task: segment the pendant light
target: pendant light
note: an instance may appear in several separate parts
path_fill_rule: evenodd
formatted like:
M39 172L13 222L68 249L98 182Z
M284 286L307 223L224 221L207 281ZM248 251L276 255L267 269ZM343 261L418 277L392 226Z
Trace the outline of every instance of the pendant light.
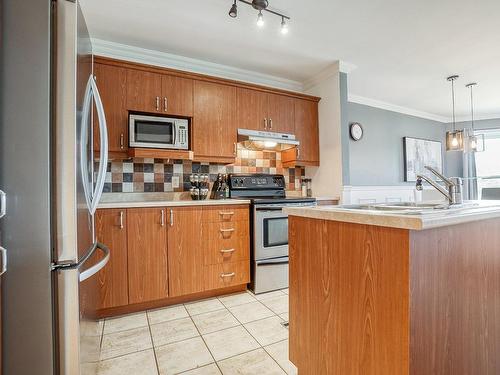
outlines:
M459 78L458 74L446 78L451 83L452 91L452 112L453 116L452 121L452 131L446 132L446 151L463 151L463 131L459 130L456 130L455 105L455 99L454 84L455 80Z
M471 118L471 128L467 129L467 131L465 135L465 139L464 152L479 152L484 151L484 135L479 135L475 134L474 113L473 89L478 83L473 82L466 85L465 87L470 89Z

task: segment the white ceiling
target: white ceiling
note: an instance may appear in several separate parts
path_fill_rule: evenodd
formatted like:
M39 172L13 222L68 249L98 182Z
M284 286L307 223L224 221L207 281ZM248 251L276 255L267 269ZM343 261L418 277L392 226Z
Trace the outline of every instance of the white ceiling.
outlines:
M303 82L311 78L337 60L356 65L356 69L349 74L349 94L412 109L438 116L450 117L451 108L450 86L445 77L451 74L459 74L460 78L457 82L457 116L467 119L470 111L468 93L464 86L472 80L479 83L475 91L476 113L483 118L500 117L500 7L499 0L343 0L270 0L270 7L282 11L291 17L289 34L284 36L279 33L280 18L264 13L266 24L262 30L255 25L256 13L252 8L240 3L238 19L232 19L227 14L233 0L80 0L92 37L129 45L181 55Z

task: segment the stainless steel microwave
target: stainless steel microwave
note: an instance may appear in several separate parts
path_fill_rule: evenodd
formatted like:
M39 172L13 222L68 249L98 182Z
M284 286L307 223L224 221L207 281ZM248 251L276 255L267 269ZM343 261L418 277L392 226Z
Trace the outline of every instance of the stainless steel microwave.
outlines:
M172 118L161 116L154 116L134 114L129 114L129 147L187 150L189 149L189 119Z

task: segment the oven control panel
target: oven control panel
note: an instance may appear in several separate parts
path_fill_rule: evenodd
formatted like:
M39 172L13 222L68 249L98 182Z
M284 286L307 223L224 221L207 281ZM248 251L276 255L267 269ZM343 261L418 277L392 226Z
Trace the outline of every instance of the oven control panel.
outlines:
M230 176L230 189L246 190L263 189L285 189L285 180L283 175L238 175L234 174Z

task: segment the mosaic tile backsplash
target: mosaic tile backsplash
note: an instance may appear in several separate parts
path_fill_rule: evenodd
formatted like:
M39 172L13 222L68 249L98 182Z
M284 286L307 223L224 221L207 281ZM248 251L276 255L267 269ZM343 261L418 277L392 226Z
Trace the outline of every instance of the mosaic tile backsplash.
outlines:
M121 160L114 160L108 163L104 189L104 192L177 192L188 191L191 186L189 176L194 173L209 174L211 183L215 181L218 173L258 173L283 174L287 183L286 190L300 190L300 178L305 175L305 169L301 167L291 168L283 168L281 161L281 153L272 151L250 151L239 147L235 163L230 165L196 162L185 160L172 160L136 158Z

